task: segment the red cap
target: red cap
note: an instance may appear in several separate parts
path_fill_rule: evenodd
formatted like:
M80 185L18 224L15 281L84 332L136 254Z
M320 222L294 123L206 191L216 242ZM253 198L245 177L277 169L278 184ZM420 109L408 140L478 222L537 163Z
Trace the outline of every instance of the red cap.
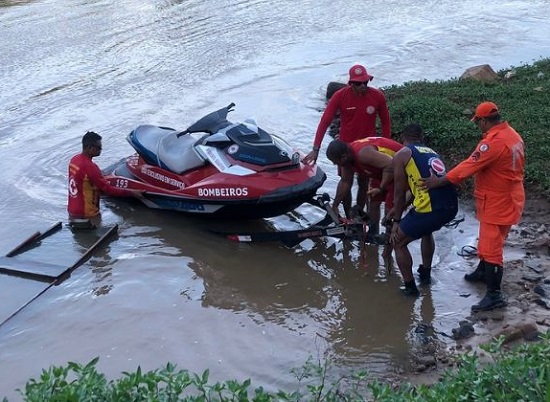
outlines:
M491 102L482 102L477 106L475 114L471 121L475 121L479 119L493 116L498 114L499 112L498 106L495 103Z
M349 73L349 82L367 82L373 79L373 76L369 75L365 67L361 65L355 65L350 68Z

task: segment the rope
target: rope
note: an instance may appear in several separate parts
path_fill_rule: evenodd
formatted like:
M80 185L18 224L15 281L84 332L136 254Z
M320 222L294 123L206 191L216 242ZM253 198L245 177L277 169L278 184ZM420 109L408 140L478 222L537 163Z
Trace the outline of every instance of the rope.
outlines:
M464 214L460 217L456 218L452 220L443 226L445 227L453 229L457 228L459 224L465 220L465 216Z
M369 227L366 221L363 221L362 231L363 239L361 247L361 255L363 268L366 273L368 269L367 263L366 252L367 235L369 230Z
M457 252L457 256L458 255L465 258L476 256L477 256L477 248L473 246L469 245L465 245L467 246L463 246L459 252Z

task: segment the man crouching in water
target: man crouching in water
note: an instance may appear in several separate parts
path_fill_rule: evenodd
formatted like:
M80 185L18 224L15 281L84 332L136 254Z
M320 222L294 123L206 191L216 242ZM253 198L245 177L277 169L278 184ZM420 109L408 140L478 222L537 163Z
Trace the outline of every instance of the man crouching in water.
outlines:
M406 295L415 296L419 295L412 271L413 261L407 245L414 240L421 238L421 245L422 263L418 270L421 283L429 284L431 280L431 268L435 247L433 233L455 218L458 208L458 200L455 185L449 184L435 189L427 190L421 187L422 183L421 178L429 177L432 171L439 176L445 175L446 171L445 166L437 153L429 147L425 146L422 129L418 124L410 124L402 131L402 139L404 147L393 156L394 184L394 209L388 214L393 220L390 241L394 247L396 261L402 275L405 287L403 291ZM406 198L409 191L412 196L413 208L402 218L403 213L409 203Z

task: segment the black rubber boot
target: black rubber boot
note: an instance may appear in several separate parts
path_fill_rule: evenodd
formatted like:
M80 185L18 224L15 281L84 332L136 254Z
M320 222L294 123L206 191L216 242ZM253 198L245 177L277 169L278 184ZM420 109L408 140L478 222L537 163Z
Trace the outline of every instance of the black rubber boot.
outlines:
M380 231L380 226L378 223L372 222L368 224L369 228L368 233L374 236L378 236Z
M402 289L403 294L407 296L411 296L416 297L420 295L418 289L414 280L406 282L405 280L404 285L404 289Z
M471 306L472 312L487 311L503 307L507 305L506 301L502 298L501 289L501 283L503 275L503 267L495 264L485 263L486 280L487 288L487 292L483 299L478 304Z
M485 283L486 281L486 263L484 260L480 260L478 265L476 269L472 272L465 275L464 277L466 281L473 282L480 282Z
M422 265L424 264L420 264L418 270L417 268L417 272L419 275L419 279L421 284L424 285L429 285L431 282L431 268L427 268Z

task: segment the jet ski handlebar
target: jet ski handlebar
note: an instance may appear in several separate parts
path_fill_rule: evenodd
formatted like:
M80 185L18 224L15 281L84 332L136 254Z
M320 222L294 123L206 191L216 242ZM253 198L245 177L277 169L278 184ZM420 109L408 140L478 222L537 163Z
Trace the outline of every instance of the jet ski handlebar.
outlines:
M210 113L200 119L194 123L185 130L177 134L178 138L187 134L197 132L203 132L207 133L212 134L224 127L230 124L227 120L228 113L234 110L235 103L232 102L227 106L216 111Z

